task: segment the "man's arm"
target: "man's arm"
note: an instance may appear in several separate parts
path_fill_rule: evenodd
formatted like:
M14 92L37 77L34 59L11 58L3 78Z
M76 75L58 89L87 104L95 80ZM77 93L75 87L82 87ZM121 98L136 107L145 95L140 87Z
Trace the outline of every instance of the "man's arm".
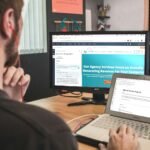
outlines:
M138 150L139 148L139 144L137 135L135 133L132 128L128 127L125 125L122 126L116 130L112 130L111 128L110 132L109 137L110 135L108 146L107 144L107 148L105 145L101 144L99 146L100 150Z
M3 90L8 94L10 98L18 101L22 102L23 98L23 97L25 94L29 85L30 81L30 75L26 74L24 74L24 70L21 68L17 68L12 66L12 67L5 68L3 74Z

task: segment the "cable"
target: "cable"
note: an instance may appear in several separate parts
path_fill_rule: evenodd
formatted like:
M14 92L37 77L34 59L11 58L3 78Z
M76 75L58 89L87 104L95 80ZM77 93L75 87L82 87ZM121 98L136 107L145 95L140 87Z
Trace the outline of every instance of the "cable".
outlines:
M98 115L96 114L88 114L86 115L80 116L73 119L67 122L68 126L70 123L70 126L72 122L73 123L75 121L77 121L75 125L73 126L75 127L71 127L72 129L73 134L74 134L80 129L84 126L86 125L98 117ZM79 120L83 118L84 118L86 119L83 120ZM88 117L89 115L89 119Z
M79 96L82 96L83 93L81 92L71 92L71 94Z
M98 115L96 114L88 114L80 116L68 121L67 124L69 124L74 121L80 119L81 119L85 117L91 116L95 116L98 117Z
M58 91L59 95L65 97L77 98L82 97L83 93L82 92L76 93L75 91L73 92L66 90L68 91L65 91L61 92L63 91ZM64 95L66 94L73 94L71 95Z

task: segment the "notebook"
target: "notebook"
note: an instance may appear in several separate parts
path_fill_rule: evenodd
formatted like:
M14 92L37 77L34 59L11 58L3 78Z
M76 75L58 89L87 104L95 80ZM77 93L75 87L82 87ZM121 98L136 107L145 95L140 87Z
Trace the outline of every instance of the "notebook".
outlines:
M150 149L150 76L137 75L121 74L114 74L112 80L112 84L109 92L109 96L106 108L105 113L101 115L93 121L76 132L76 136L79 141L82 142L95 146L100 142L105 143L109 142L109 129L112 128L116 129L117 128L122 124L126 124L134 129L138 135L141 148L141 149L146 150Z

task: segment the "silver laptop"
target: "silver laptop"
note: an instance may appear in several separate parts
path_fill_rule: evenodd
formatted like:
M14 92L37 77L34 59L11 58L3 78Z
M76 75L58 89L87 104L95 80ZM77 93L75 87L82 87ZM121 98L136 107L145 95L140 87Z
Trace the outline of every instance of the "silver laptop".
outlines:
M93 121L81 129L77 131L76 135L79 139L79 141L83 141L84 142L86 141L90 143L90 144L95 141L98 142L104 142L104 143L109 141L109 129L112 128L116 129L117 128L122 124L126 124L134 129L138 135L141 147L142 150L149 150L150 148L150 76L119 74L114 74L112 80L112 84L110 89L108 101L105 113L101 115Z

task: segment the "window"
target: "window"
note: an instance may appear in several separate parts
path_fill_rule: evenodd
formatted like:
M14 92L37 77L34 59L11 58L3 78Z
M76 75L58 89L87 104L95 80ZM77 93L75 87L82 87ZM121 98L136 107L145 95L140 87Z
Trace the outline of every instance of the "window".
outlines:
M23 12L24 25L22 33L20 48L20 53L23 54L24 54L43 53L47 51L47 42L46 17L46 0L25 0L25 4Z

